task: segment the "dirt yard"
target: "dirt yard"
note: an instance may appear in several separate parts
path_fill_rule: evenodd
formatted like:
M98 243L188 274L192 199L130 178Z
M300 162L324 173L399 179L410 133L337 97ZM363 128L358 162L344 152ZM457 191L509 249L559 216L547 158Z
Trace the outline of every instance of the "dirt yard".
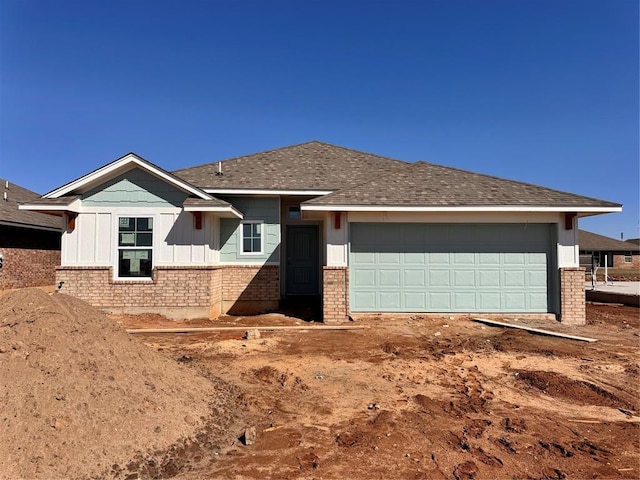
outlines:
M531 334L523 331L486 326L463 318L436 318L375 316L352 323L371 328L345 331L313 330L314 326L284 315L223 319L215 325L309 325L309 330L262 332L259 339L243 340L241 331L218 333L135 335L147 345L201 371L216 376L241 388L246 427L255 427L256 441L245 446L241 441L203 460L201 451L195 459L184 453L174 459L181 478L280 479L543 479L640 478L639 313L635 308L588 305L588 327L571 329L549 321L515 322L599 339L595 344ZM177 326L159 316L113 316L128 328ZM188 326L212 325L206 321L197 321Z

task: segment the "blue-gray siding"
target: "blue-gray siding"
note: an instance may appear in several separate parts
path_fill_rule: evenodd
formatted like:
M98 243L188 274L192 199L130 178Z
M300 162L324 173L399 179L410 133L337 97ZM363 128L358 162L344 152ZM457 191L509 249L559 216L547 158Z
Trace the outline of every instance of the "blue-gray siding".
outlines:
M224 263L236 263L259 264L267 262L280 262L280 207L279 198L275 197L224 197L223 199L229 202L244 215L244 220L259 220L264 222L265 231L264 250L263 255L240 255L240 220L223 218L220 222L220 236L221 240L220 261Z
M554 255L552 229L549 224L391 224L351 223L350 228L350 309L355 312L546 312L554 310L554 298L552 294Z
M84 205L91 206L146 207L162 207L181 206L188 195L170 184L142 170L135 168L99 186L83 195L82 201Z

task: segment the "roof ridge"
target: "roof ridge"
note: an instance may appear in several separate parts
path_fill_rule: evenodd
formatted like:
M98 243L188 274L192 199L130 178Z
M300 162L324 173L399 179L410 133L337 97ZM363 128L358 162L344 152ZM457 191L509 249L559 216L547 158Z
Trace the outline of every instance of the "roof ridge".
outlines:
M494 175L476 172L456 167L452 167L425 161L418 161L421 163L432 166L461 172L478 176L504 181L535 187L562 194L566 194L570 193L572 195L581 197L586 199L614 204L622 207L622 204L611 202L605 200L593 197L589 197L585 195L572 193L528 182L511 179Z
M323 143L316 140L308 141L296 144L273 148L268 150L264 151L255 152L243 155L239 155L232 157L220 159L191 166L172 171L171 173L179 172L184 170L188 170L201 167L215 164L219 162L225 162L242 158L245 158L272 152L289 148L298 147L304 145L315 143Z
M261 151L243 155L238 155L233 157L211 161L172 171L171 173L179 172L192 169L215 164L219 162L225 162L267 154L281 150L298 147L305 145L316 144L335 148L360 154L364 154L382 159L396 162L407 163L406 161L359 150L330 143L317 140L316 139L300 143L269 149L270 150Z

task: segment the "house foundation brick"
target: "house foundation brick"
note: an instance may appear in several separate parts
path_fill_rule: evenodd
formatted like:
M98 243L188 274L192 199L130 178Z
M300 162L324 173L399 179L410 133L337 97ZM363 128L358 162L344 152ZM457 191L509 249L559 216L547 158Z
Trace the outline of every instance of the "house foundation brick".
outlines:
M344 322L349 320L349 296L348 267L325 267L323 269L323 323L337 323Z
M221 312L233 315L246 315L257 314L277 310L279 306L280 294L280 265L253 265L241 266L235 265L233 266L223 266L222 271L222 286L221 291L222 299Z
M560 268L561 294L561 323L571 325L586 325L585 292L584 284L585 280L585 268Z
M23 248L9 248L1 247L0 252L2 255L2 268L0 268L0 290L50 285L54 285L56 277L56 268L60 263L61 254L59 250L54 250Z
M98 308L115 313L158 313L174 319L191 318L216 318L222 314L254 314L277 310L279 303L279 266L218 266L196 267L155 267L151 280L114 280L112 267L57 267L56 272L56 283L60 285L59 292L79 298Z

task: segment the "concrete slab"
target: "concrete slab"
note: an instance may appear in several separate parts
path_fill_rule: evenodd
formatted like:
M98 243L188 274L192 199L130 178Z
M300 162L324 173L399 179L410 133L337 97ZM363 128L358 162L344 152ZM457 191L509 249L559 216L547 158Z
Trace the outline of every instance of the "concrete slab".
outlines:
M602 292L616 293L628 295L640 295L640 282L610 282L605 285L601 282L597 282L595 287L595 291ZM585 290L593 290L591 282L585 282Z

